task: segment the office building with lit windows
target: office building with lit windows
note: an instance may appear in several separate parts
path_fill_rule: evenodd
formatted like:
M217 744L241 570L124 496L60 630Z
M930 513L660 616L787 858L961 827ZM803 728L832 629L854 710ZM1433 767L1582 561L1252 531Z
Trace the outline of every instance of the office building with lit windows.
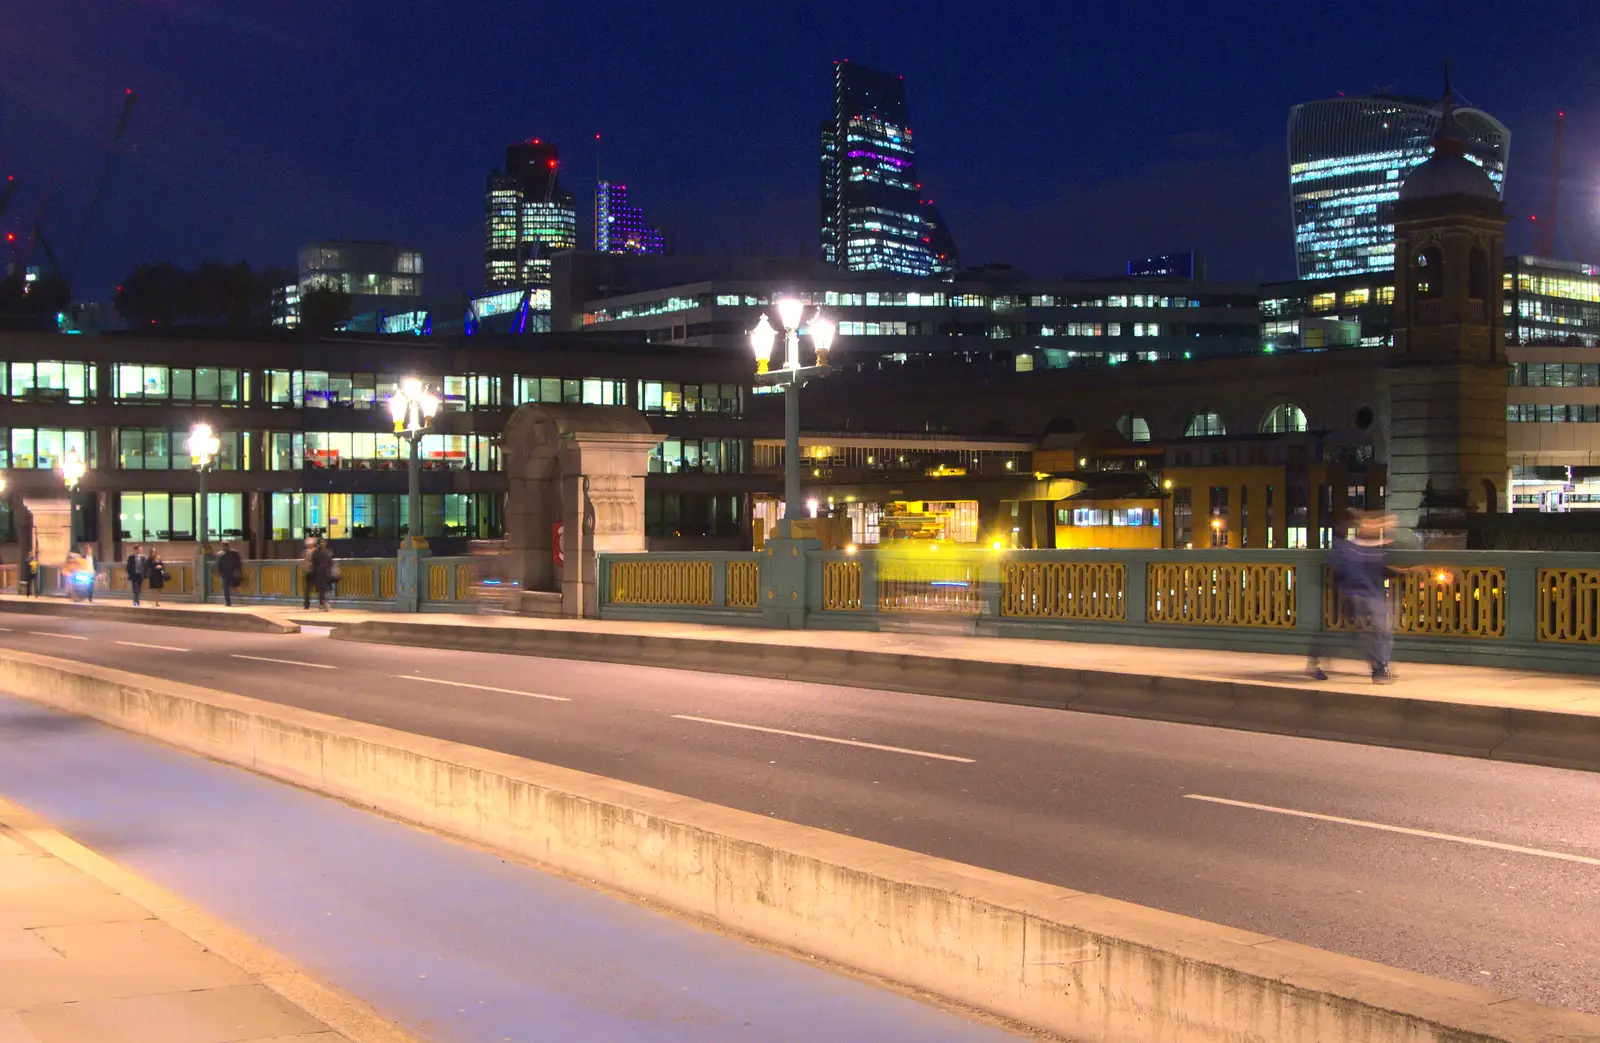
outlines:
M1288 123L1288 158L1298 272L1300 279L1323 278L1394 269L1394 206L1405 175L1428 158L1440 115L1439 102L1382 93L1360 97L1340 97L1303 103L1292 107ZM1502 197L1511 137L1506 126L1478 108L1454 108L1455 127L1466 141L1466 157L1483 168Z
M504 171L491 172L486 179L486 218L485 281L490 289L549 284L549 257L556 251L574 249L577 244L576 211L572 194L559 186L559 152L553 143L532 139L507 146Z
M821 124L821 245L823 260L844 270L926 277L954 269L959 261L954 239L919 179L904 78L846 61L835 62L834 109L831 118Z
M379 242L349 241L330 241L308 244L298 252L298 293L292 294L295 311L288 311L291 295L286 287L281 295L286 314L298 319L299 295L316 288L336 288L350 296L353 313L378 312L387 313L413 310L423 293L423 258L421 252L411 247Z
M72 498L77 542L94 544L100 560L121 560L133 544L159 544L165 557L192 558L197 528L197 482L186 447L190 429L201 420L213 426L221 443L216 468L207 478L209 539L231 541L248 558L295 557L305 536L323 535L341 556L392 555L406 529L409 451L383 405L402 375L418 375L441 396L441 410L421 443L424 534L439 554L463 553L468 540L501 537L506 483L499 440L512 410L526 403L574 403L638 408L663 438L649 460L645 504L653 546L749 547L751 497L776 491L782 481L753 475L746 461L751 432L744 417L751 372L748 357L687 348L672 351L590 337L544 337L534 354L524 338L332 336L310 341L287 331L222 332L194 329L172 336L0 332L0 470L8 479L0 495L0 560L13 565L29 540L26 498L63 496L60 463L74 451L89 469Z
M595 250L602 253L619 253L645 255L656 255L665 253L665 241L661 231L646 225L642 209L629 204L626 186L618 182L600 181L596 191L595 224Z

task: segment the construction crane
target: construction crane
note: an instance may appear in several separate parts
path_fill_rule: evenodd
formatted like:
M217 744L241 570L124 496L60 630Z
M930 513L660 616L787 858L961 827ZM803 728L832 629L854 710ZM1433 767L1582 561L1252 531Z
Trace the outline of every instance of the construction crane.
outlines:
M1533 218L1536 225L1535 250L1538 255L1548 258L1554 258L1557 245L1556 239L1559 215L1561 164L1563 145L1565 111L1557 113L1549 179L1550 204L1545 220L1540 220L1535 214Z
M0 192L0 218L4 215L16 191L18 184L14 175L10 175L6 179L4 187Z
M92 194L86 215L69 258L67 267L61 274L70 287L97 214L101 199L127 128L137 96L131 88L125 91L124 103L116 127L110 147L107 152L103 168ZM44 242L42 234L39 241Z

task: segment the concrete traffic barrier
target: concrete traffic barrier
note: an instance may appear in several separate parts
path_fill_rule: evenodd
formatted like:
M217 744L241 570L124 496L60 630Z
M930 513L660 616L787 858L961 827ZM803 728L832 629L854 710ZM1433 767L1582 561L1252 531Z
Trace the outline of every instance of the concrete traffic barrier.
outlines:
M179 604L139 607L128 604L76 603L64 600L41 598L0 600L0 613L86 618L107 621L208 629L235 632L282 634L299 632L299 625L240 609L221 610L217 608L189 607Z
M1036 706L1255 731L1600 771L1600 717L1292 686L957 659L953 657L728 640L501 627L480 627L371 620L337 627L332 636L342 640L518 654L745 675Z
M1600 1039L1600 1017L1539 1005L1270 938L498 753L206 689L17 651L0 650L0 678L6 691L508 852L716 923L723 928L829 960L1076 1040L1110 1043L1234 1043L1575 1043Z

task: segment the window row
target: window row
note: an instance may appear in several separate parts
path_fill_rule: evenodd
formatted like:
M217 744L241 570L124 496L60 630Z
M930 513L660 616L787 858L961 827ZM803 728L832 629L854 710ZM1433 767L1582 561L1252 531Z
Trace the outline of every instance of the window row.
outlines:
M59 469L68 453L76 453L79 459L90 469L96 466L94 441L90 431L78 429L30 428L0 428L0 468L51 470Z
M156 365L120 364L115 367L114 399L120 403L205 402L223 404L235 404L248 400L248 373L236 368L193 368Z
M684 537L733 535L741 531L743 499L739 494L665 493L646 490L645 496L645 535L652 537Z
M197 494L156 492L124 492L119 495L117 538L130 543L192 541L196 540L199 521ZM247 534L244 519L244 493L208 493L206 504L206 538L210 540L242 540Z
M1534 363L1512 363L1509 368L1508 382L1510 386L1545 387L1600 387L1600 363Z
M611 405L627 405L627 381L597 378L580 379L528 376L513 377L512 404L519 406L525 403Z
M637 387L636 408L648 413L665 413L692 412L737 415L741 413L742 386L735 384L682 384L669 382L639 381Z
M124 470L148 470L191 469L195 464L188 451L189 429L121 428L115 432L118 467ZM249 455L250 433L220 431L214 433L219 443L219 451L213 465L215 469L232 471L246 468Z
M270 494L267 527L273 540L300 540L307 536L320 536L329 539L398 539L409 534L409 498L403 494L374 493L370 494L282 492ZM487 493L424 494L421 498L423 536L438 538L458 537L489 539L503 536L501 496Z
M81 362L37 361L0 364L0 397L9 397L18 401L38 401L79 403L94 400L97 392L97 373L94 364Z
M648 473L677 473L742 474L742 443L735 439L681 439L669 438L659 443L652 449L648 464Z
M1527 423L1600 422L1600 405L1547 405L1513 404L1507 406L1507 423Z
M1138 527L1160 527L1160 511L1156 508L1116 508L1112 509L1079 507L1075 508L1057 508L1057 525L1078 527L1093 526Z
M282 471L305 468L333 470L404 470L409 467L410 446L408 441L393 433L349 432L278 432L268 432L266 469ZM421 440L419 454L424 470L498 471L501 467L498 437L486 435L425 434Z

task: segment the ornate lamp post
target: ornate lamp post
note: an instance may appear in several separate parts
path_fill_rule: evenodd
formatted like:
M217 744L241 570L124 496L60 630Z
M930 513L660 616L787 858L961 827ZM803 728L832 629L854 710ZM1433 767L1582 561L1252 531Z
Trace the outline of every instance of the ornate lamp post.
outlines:
M399 550L397 577L397 607L405 611L419 611L421 605L420 558L427 555L427 544L422 532L420 443L440 405L440 399L417 377L408 377L401 380L388 401L388 408L397 434L409 443L408 533Z
M791 521L801 508L799 389L808 379L825 375L828 371L827 358L836 334L836 326L819 312L813 316L807 328L816 356L815 365L803 366L800 359L799 332L806 304L796 298L781 298L776 303L776 311L785 336L786 356L784 366L775 373L769 369L778 331L770 324L767 314L762 313L756 327L750 333L750 340L757 364L757 383L782 385L785 402L785 514L779 525L779 538L791 538Z
M63 458L60 468L64 483L68 492L75 492L87 471L87 467L76 450L69 450Z
M220 448L220 440L208 423L201 422L192 426L189 438L189 453L192 465L197 473L198 497L199 501L196 561L196 575L198 579L198 595L201 602L207 601L209 594L209 581L207 561L210 550L208 542L209 524L206 473L214 467Z

